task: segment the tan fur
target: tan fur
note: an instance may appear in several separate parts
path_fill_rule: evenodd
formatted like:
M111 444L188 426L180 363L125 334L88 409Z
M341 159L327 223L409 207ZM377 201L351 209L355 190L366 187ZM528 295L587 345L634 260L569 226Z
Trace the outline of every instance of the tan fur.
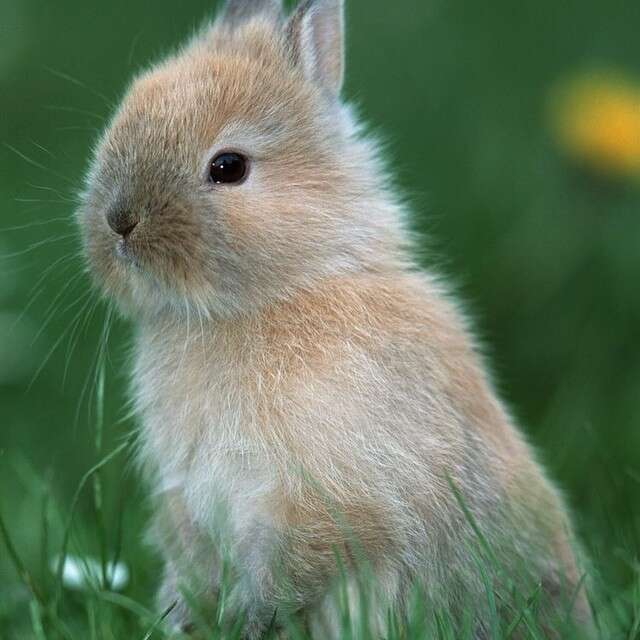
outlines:
M246 636L259 637L274 614L304 612L319 638L336 631L329 593L340 555L356 581L356 566L365 558L379 586L379 605L403 611L413 583L420 583L432 606L462 607L467 600L482 600L484 587L470 557L479 529L506 569L525 562L553 597L569 593L578 580L565 508L492 390L461 315L435 277L415 272L408 255L403 215L372 141L360 135L353 115L334 93L341 78L341 6L336 0L308 1L286 25L274 2L237 5L184 49L136 79L96 152L80 217L89 262L100 284L137 323L133 394L141 422L141 457L159 505L154 537L168 564L160 597L163 605L180 600L172 615L177 625L189 623L189 611L178 595L181 581L213 607L223 563L229 561L236 581L226 611L247 616ZM208 184L207 163L222 149L239 150L252 160L249 177L241 186ZM124 245L108 227L104 217L112 206L126 206L139 223ZM468 512L464 511L451 485L458 489ZM582 594L577 607L586 616Z

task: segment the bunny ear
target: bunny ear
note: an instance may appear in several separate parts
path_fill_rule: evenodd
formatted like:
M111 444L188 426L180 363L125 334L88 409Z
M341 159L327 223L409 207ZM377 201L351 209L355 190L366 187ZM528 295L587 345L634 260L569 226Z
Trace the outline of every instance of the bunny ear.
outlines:
M226 0L220 13L220 20L231 25L236 25L257 15L263 15L278 19L282 16L282 4L281 0Z
M344 0L306 0L296 10L289 19L286 27L287 37L296 62L301 65L307 77L325 89L334 97L338 96L342 87L344 72Z

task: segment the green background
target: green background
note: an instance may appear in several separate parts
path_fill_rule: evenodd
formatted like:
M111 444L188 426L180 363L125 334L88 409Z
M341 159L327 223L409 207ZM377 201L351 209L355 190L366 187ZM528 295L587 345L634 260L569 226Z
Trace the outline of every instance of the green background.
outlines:
M499 389L566 493L575 512L578 530L612 593L622 602L638 582L640 453L640 188L632 180L610 179L582 171L563 158L550 133L547 109L550 91L577 74L602 69L625 73L640 84L640 4L631 0L493 0L484 3L467 0L348 0L348 68L346 94L386 142L390 166L409 196L416 227L425 234L422 261L447 273L464 300L490 357ZM16 548L34 576L45 583L79 479L101 456L96 450L96 357L106 310L92 304L73 222L73 204L92 145L132 75L188 36L215 7L209 0L109 0L0 0L0 509ZM104 468L104 541L96 533L94 499L89 485L79 498L71 548L84 551L118 547L134 571L129 593L147 603L158 563L140 543L145 515L144 494L131 463L122 456ZM128 326L118 321L109 339L104 409L105 440L101 453L111 451L134 426L125 413ZM28 598L4 552L0 549L0 637L28 637Z

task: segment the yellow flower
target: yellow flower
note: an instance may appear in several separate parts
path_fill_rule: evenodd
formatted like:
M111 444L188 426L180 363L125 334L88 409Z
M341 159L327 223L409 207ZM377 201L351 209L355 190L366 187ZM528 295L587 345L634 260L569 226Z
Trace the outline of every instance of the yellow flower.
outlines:
M577 79L558 89L554 96L552 113L556 135L561 146L576 160L602 173L640 177L640 86L618 75L607 73L593 73Z

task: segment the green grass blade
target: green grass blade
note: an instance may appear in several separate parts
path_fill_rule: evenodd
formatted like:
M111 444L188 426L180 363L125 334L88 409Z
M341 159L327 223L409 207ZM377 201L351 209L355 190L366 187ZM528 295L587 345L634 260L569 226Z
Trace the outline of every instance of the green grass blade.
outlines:
M56 574L57 588L56 601L59 601L62 590L62 580L64 564L67 556L73 520L81 494L86 485L93 476L96 473L129 447L129 441L123 443L85 473L80 482L75 492L73 497L67 522L64 533L62 546Z

